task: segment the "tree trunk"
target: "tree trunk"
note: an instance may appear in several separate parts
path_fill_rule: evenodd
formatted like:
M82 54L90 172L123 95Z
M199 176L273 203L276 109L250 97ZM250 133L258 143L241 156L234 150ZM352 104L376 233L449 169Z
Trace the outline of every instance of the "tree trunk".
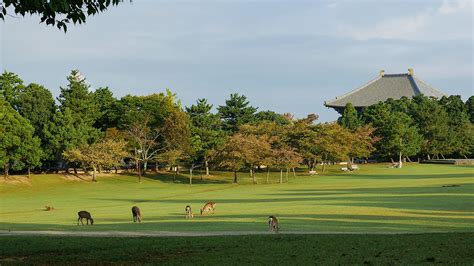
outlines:
M176 165L176 174L179 175L180 174L180 170L179 165Z
M74 174L78 175L77 174L77 167L75 163L73 169L74 170Z
M144 160L143 167L143 174L146 174L147 168L147 160Z
M255 172L253 168L253 166L250 171L250 173L252 177L253 184L254 184L258 183L256 181Z
M32 167L28 166L28 177L30 180L31 176L31 168Z
M464 153L463 157L466 159L468 159L468 158Z
M399 155L399 168L402 168L402 153L400 150Z
M101 173L102 171L102 167L100 165L98 168L98 173Z
M430 154L427 155L428 160L431 160Z
M293 172L293 176L296 177L295 168L293 166L292 170Z
M408 161L408 162L412 163L413 162L407 155L406 158Z
M118 172L118 167L116 166L114 166L115 172L116 175Z
M286 169L286 178L287 184L289 182L288 175L289 175L289 171L290 171L288 167Z
M155 162L154 172L157 173L158 171L158 164L159 163Z
M192 181L193 171L193 167L191 166L190 170L189 168L190 174L189 181L190 185L192 185Z
M442 153L441 156L444 160L445 158L443 154Z
M209 160L205 159L205 166L206 172L206 176L209 176L210 175L209 170L208 161Z
M266 183L267 185L269 182L270 169L268 166L267 168Z
M234 171L234 179L233 183L237 184L238 183L237 180L237 171Z
M141 170L140 161L137 161L137 168L139 179L139 183L141 183Z
M6 179L9 175L9 163L5 163L4 166L4 178Z
M96 170L97 170L95 165L91 166L93 167L93 171L92 182L96 182Z
M284 183L283 182L283 171L284 170L280 169L280 184Z

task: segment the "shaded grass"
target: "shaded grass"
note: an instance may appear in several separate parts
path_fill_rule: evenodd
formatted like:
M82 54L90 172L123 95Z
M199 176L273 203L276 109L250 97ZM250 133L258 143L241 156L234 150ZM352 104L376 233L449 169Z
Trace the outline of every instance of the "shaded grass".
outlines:
M377 164L373 165L361 165L361 171L342 173L339 166L331 166L325 175L310 176L303 170L297 171L297 177L289 176L289 183L279 184L279 173L275 172L270 176L271 184L265 184L266 173L257 173L258 185L252 185L247 173L239 173L240 185L232 184L232 173L216 172L208 178L196 175L192 186L185 184L189 178L184 174L177 177L177 183L173 182L173 174L150 175L139 185L136 176L125 175L101 175L98 183L69 181L58 175L38 175L33 177L30 185L0 183L0 230L41 230L104 231L109 230L130 231L263 231L266 227L266 216L277 215L283 231L300 231L393 232L474 231L474 168L466 166L407 164L403 169L389 169L386 165ZM216 215L197 216L192 220L184 220L184 207L190 203L196 215L206 201L217 201ZM77 213L81 210L89 210L95 219L95 226L76 226ZM137 224L132 223L130 207L138 204L144 216L144 223ZM45 205L54 206L54 211L43 211Z
M447 234L385 235L277 235L210 237L134 238L63 237L48 237L6 236L0 237L0 263L13 262L40 264L60 263L64 264L77 263L109 263L132 264L142 263L218 265L263 264L291 265L312 264L334 265L341 264L407 265L432 263L454 265L472 265L474 261L474 233L451 233Z

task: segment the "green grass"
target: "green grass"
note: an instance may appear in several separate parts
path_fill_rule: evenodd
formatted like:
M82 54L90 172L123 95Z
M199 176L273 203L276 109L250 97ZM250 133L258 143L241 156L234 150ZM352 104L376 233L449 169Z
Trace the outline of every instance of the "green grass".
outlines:
M449 234L386 235L280 235L215 237L131 238L41 237L0 237L0 264L20 262L30 264L72 264L119 263L124 265L148 263L155 264L236 265L248 264L283 265L331 265L346 264L400 265L427 264L470 265L474 264L474 233L451 233Z
M272 173L271 184L265 184L265 173L258 173L258 185L251 185L248 173L239 173L240 185L231 184L232 175L228 173L219 173L211 178L201 181L199 175L191 187L186 176L182 174L174 183L171 175L148 176L140 185L135 176L113 175L99 177L96 183L89 182L67 181L60 175L34 175L30 184L6 184L0 181L0 230L23 230L120 231L266 231L266 216L275 215L279 218L282 231L357 232L474 232L474 168L470 166L408 164L402 169L389 169L386 164L360 165L361 170L349 173L340 172L340 166L332 166L326 175L309 176L303 171L297 173L297 177L290 176L289 183L278 184L279 173ZM90 211L95 220L94 226L76 226L77 213L80 209ZM217 201L216 215L200 216L199 210L206 201ZM130 210L133 205L138 205L142 211L145 221L140 224L133 224ZM195 218L191 220L184 220L184 208L188 203L193 207ZM45 205L54 206L54 211L43 211ZM449 187L445 185L458 185Z

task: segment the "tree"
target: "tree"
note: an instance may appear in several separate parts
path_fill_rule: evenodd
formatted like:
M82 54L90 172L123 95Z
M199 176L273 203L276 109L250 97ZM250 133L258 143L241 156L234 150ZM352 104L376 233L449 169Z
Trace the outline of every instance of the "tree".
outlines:
M256 113L255 115L255 119L257 123L265 121L274 122L280 125L286 125L290 124L290 120L285 116L281 114L279 114L273 111L268 110L266 111L261 111Z
M145 117L144 119L140 119L133 123L129 126L126 132L128 137L132 156L137 159L135 161L139 175L139 182L141 182L141 167L140 162L144 162L143 163L144 168L146 172L148 161L155 157L160 151L164 151L167 147L160 144L160 140L163 136L163 128L151 128L149 125L150 118Z
M38 138L34 136L34 129L29 122L16 111L4 100L0 97L0 166L4 171L4 177L9 176L9 169L19 170L24 169L25 166L29 168L39 165L40 147L39 148L40 142Z
M449 150L449 133L448 116L446 112L436 99L428 98L422 95L413 97L412 105L409 111L410 116L412 117L419 130L419 134L423 135L423 143L421 147L421 153L430 158L430 155L438 156L438 154L442 154Z
M255 113L257 110L257 108L251 106L245 95L231 94L229 100L226 100L226 105L220 106L217 109L219 115L223 122L222 126L225 131L232 133L236 132L241 125L255 121Z
M362 125L362 121L360 120L357 112L353 105L351 103L347 103L344 109L344 111L342 115L338 120L339 124L348 129L353 130L354 130Z
M394 156L398 156L400 161L402 156L411 156L419 153L423 142L423 136L420 134L415 122L409 115L403 112L393 111L391 105L384 103L379 103L369 107L364 112L364 117L367 123L371 123L376 129L374 132L375 136L379 137L380 139L375 146L379 155L384 157L389 158L393 161Z
M6 15L8 15L10 6L12 8L14 13L18 15L24 16L27 14L32 15L37 14L41 17L40 21L52 26L56 25L59 29L63 29L65 33L67 30L67 25L72 22L74 24L81 24L86 22L86 17L92 15L105 11L108 7L117 5L124 0L92 0L80 1L58 0L36 0L32 1L10 0L3 0L3 2L0 6L0 19L4 20Z
M352 158L357 157L362 158L366 158L370 156L370 154L376 150L374 144L380 140L381 138L374 135L376 129L369 125L365 125L356 129L352 132L351 143L348 145L350 146L349 155ZM351 158L350 163L354 162Z
M444 96L438 101L442 106L446 112L448 117L448 132L449 138L446 140L450 143L446 147L445 154L451 154L456 153L466 158L468 154L470 154L474 145L474 137L472 133L472 124L469 118L468 111L460 96L458 95L453 95L448 97Z
M72 113L74 124L82 124L87 125L92 127L96 121L99 115L98 108L93 98L93 93L89 91L90 87L87 83L85 78L81 74L78 70L73 70L67 78L69 84L65 87L60 88L61 92L58 98L60 104L59 108L61 112L66 108L70 109Z
M18 93L17 100L15 107L22 116L28 120L35 130L34 135L40 138L41 142L42 158L43 161L54 159L53 155L54 153L51 141L46 135L47 126L53 118L56 108L55 102L51 92L42 86L37 84L32 83L25 87Z
M120 115L117 111L118 100L114 97L112 91L107 87L103 87L105 88L100 88L95 91L92 95L92 100L98 111L98 116L93 126L100 129L104 131L109 128L116 128L118 124L118 120Z
M213 106L207 103L207 99L198 99L195 105L185 108L191 122L191 127L192 141L196 156L196 161L203 160L206 171L206 175L209 175L209 158L211 150L215 149L223 143L225 135L221 128L221 122L218 115L212 114L211 111Z
M303 161L307 166L309 171L313 171L315 168L318 161L322 161L322 156L321 152L318 148L317 144L318 136L318 126L313 123L318 119L317 115L311 114L306 118L297 120L287 129L284 138L284 142L290 147L297 151L303 159Z
M271 149L271 156L269 161L268 159L268 167L272 166L280 169L280 183L283 183L283 169L286 168L286 178L288 183L288 173L290 168L294 168L298 166L303 160L299 153L292 149L287 147L280 147L282 148ZM268 175L269 171L267 174L267 184L268 182Z
M97 169L100 167L112 167L121 162L125 156L129 155L125 150L126 143L123 141L119 141L112 139L105 139L101 141L93 144L88 145L84 145L78 148L75 148L65 151L63 155L68 161L73 162L80 163L93 169L92 181L95 182L97 181L96 176Z
M246 166L250 169L251 177L254 184L256 183L254 168L264 161L269 155L271 148L269 143L264 138L251 135L246 136L239 133L237 133L228 138L222 148L216 151L217 155L215 157L220 167L226 168L234 172L234 183L237 183L237 172Z
M0 77L0 97L2 97L13 107L14 107L18 100L17 101L17 96L19 92L20 91L24 88L23 81L17 74L10 72L4 71Z
M474 96L470 96L468 100L467 100L465 104L470 121L470 122L474 124Z

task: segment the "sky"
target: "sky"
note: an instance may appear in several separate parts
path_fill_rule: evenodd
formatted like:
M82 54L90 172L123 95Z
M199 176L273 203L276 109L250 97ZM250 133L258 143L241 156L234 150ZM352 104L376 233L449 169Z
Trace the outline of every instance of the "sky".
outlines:
M186 0L132 0L87 19L86 25L70 25L66 34L56 28L39 23L38 16L8 17L0 25L0 69L17 73L27 83L33 82L45 85L57 98L61 86L67 86L66 77L72 69L79 69L93 89L108 86L117 98L128 94L141 95L163 92L167 87L176 93L184 105L189 106L199 98L205 98L216 107L225 103L231 93L245 94L253 106L282 113L289 112L300 118L314 112L320 116L320 121L333 121L339 116L337 112L324 106L324 101L353 90L376 77L382 68L388 73L406 73L408 68L413 68L416 76L447 94L461 95L464 100L474 94L473 31L474 0L386 0L345 1L331 0L310 1L292 0Z

